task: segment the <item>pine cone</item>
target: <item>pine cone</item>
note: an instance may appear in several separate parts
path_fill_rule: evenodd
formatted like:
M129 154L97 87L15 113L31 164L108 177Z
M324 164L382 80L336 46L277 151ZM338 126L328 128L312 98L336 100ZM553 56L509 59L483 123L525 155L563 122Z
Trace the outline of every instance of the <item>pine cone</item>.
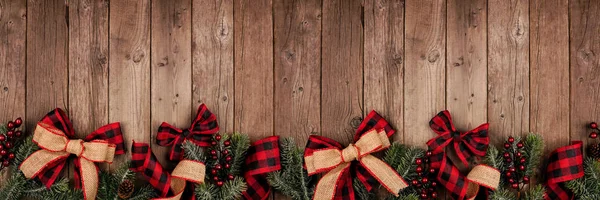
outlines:
M118 190L118 194L119 198L123 199L127 199L131 196L134 191L134 184L133 182L129 180L125 180L119 185Z
M598 144L593 144L588 146L588 156L595 159L600 159L600 145Z

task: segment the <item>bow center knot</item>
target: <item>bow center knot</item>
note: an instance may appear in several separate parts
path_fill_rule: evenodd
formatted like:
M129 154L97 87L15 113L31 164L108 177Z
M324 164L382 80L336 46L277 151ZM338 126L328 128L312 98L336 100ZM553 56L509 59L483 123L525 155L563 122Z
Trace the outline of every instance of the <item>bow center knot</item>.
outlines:
M349 146L344 149L343 149L341 153L343 162L350 162L356 159L356 160L360 160L360 152L358 148L354 144L350 144Z
M187 129L186 129L182 131L182 135L185 139L186 138L190 135L191 132Z
M66 152L77 155L79 157L82 153L84 149L83 140L79 139L75 139L73 140L69 140L67 143L65 150Z
M461 133L458 131L455 131L451 132L451 135L455 142L457 142L461 141Z

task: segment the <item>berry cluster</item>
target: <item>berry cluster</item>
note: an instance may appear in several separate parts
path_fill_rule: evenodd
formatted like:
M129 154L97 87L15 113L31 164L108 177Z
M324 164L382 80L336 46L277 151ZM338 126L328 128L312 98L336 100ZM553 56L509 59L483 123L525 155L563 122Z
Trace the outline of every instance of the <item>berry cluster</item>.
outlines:
M231 163L233 159L230 150L231 142L228 138L224 138L220 135L216 134L211 142L211 147L208 148L209 155L208 156L208 167L207 171L210 171L209 177L213 182L216 186L220 187L224 185L224 180L231 180L236 179L234 175L228 173L230 167L231 169Z
M13 121L9 121L6 125L6 133L0 133L0 161L1 163L0 170L10 165L11 161L15 159L15 155L13 152L13 148L17 139L21 137L23 134L21 130L18 130L21 126L23 122L21 118L18 118Z
M528 184L530 180L529 176L524 175L526 170L526 164L527 160L523 150L524 145L522 141L520 141L514 146L515 138L509 137L507 141L504 144L505 152L504 150L503 156L506 168L503 173L505 179L512 189L519 189L520 184Z
M417 166L416 171L420 179L415 179L411 181L412 186L418 191L420 190L420 199L435 199L439 196L436 191L437 182L435 182L436 170L429 165L429 158L432 154L431 150L426 152L426 157L420 158L415 159L415 163Z
M597 132L600 132L600 128L599 130L598 125L596 122L592 122L589 124L589 128L593 129L593 130L589 135L590 138L594 139L598 138L598 134L600 134Z

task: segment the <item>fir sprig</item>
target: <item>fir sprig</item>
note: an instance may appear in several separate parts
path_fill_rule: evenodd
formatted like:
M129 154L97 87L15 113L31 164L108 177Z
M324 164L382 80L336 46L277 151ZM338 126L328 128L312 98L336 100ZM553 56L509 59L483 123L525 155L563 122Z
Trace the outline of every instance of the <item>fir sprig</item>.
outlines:
M183 143L182 147L184 150L184 157L189 160L199 161L200 162L204 162L206 158L205 156L204 149L201 147L188 140L187 140Z
M587 158L584 162L584 169L585 177L566 182L566 187L570 189L574 194L577 199L600 199L600 162L597 161L591 158Z
M416 168L419 166L415 162L417 158L422 158L425 154L425 150L415 147L411 147L403 144L395 143L390 146L383 160L387 163L398 172L398 174L406 180L411 180L419 177L416 172Z
M282 169L268 174L267 179L270 185L282 193L290 197L294 200L308 200L312 199L315 184L312 182L312 178L308 176L307 172L303 167L303 150L297 147L293 139L291 138L285 138L281 140L280 147Z
M357 178L356 177L353 181L353 187L355 191L355 195L358 200L376 200L377 198L376 194L373 192L369 192L361 181Z
M120 200L118 193L118 189L119 185L126 181L135 182L136 177L136 173L129 169L129 163L126 163L117 168L114 173L102 172L100 174L99 180L100 179L99 183L97 199L102 200ZM141 188L141 189L135 191L129 199L135 198L136 199L148 199L156 196L156 192L145 188L150 186L146 185Z
M511 191L510 190L503 187L501 187L499 188L490 194L489 199L492 200L513 200L517 199L516 195Z
M526 161L525 163L527 167L525 171L524 175L531 177L534 177L539 169L541 162L542 156L543 158L544 143L543 139L541 135L537 134L529 133L531 134L526 135L523 141L524 156L526 156Z
M231 135L231 142L232 158L231 167L228 172L230 174L236 174L234 175L240 174L241 169L240 169L244 164L246 156L247 151L250 146L250 140L249 136L245 134L241 134L236 132Z

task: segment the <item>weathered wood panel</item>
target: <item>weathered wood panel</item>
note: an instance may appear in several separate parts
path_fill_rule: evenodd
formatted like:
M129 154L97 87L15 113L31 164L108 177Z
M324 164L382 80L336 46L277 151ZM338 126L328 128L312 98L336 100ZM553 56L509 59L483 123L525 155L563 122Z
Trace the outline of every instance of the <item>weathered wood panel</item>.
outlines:
M172 125L179 128L188 128L190 125L196 110L192 101L192 80L191 35L191 7L192 5L190 0L153 0L151 7L152 12L151 15L152 24L151 31L151 101L151 141L152 150L155 154L161 163L167 163L169 152L172 147L163 147L156 144L156 137L158 128L162 122L167 122ZM175 167L174 163L167 167Z
M531 99L530 112L530 131L543 134L546 144L546 151L548 152L569 143L569 104L569 55L568 51L569 47L568 16L568 4L567 0L531 0L530 9L530 50L531 54L530 69L530 95Z
M109 120L121 122L123 133L127 148L130 149L132 140L149 143L151 135L150 110L150 19L150 1L113 1L110 4L109 60ZM116 162L112 166L117 166L122 162L130 159L131 155L129 150L126 155L116 158Z
M529 132L529 13L529 0L490 0L488 3L488 53L487 57L488 61L488 120L490 124L490 136L492 140L492 144L501 145L509 135L522 135Z
M447 76L446 95L447 109L451 112L456 128L463 131L470 130L487 121L487 23L487 6L485 0L448 0L447 5L447 55L446 70Z
M445 68L446 56L445 58L446 50L445 46L446 42L446 2L443 0L429 0L425 1L411 0L407 0L405 10L406 25L405 26L405 55L404 102L404 121L405 143L411 145L425 147L425 142L436 135L429 127L428 123L431 118L446 107L445 101L446 93L445 85L446 79Z
M361 22L362 8L362 0L329 0L323 2L322 13L323 11L322 28L322 53L321 108L321 125L322 135L333 139L343 144L347 144L351 142L356 129L362 120L363 112L363 66L362 43L363 26Z
M193 78L193 101L196 106L204 102L208 107L217 117L221 132L233 132L234 128L234 57L233 52L234 46L233 35L233 0L193 0L192 25L192 34Z
M234 108L235 112L235 119L234 126L235 130L250 135L251 139L256 140L273 135L273 31L272 4L271 0L260 0L256 1L242 0L234 1L235 24L234 28L235 50L235 104Z
M571 140L585 140L589 133L588 124L593 121L600 122L600 55L596 52L600 52L600 20L597 19L600 14L600 1L588 0L573 0L569 2L570 23L570 90L570 109L571 125L570 130L571 136Z
M397 130L394 140L403 143L404 141L403 127L404 117L403 100L404 90L403 86L404 70L404 0L387 1L379 0L367 0L364 4L364 113L366 116L371 110L375 110L380 114Z
M320 133L320 98L321 92L320 87L321 67L320 63L321 57L321 0L298 1L290 0L275 0L273 5L274 27L274 47L275 79L274 92L275 98L274 107L275 125L274 130L275 134L285 137L293 137L299 146L304 146L310 133Z

